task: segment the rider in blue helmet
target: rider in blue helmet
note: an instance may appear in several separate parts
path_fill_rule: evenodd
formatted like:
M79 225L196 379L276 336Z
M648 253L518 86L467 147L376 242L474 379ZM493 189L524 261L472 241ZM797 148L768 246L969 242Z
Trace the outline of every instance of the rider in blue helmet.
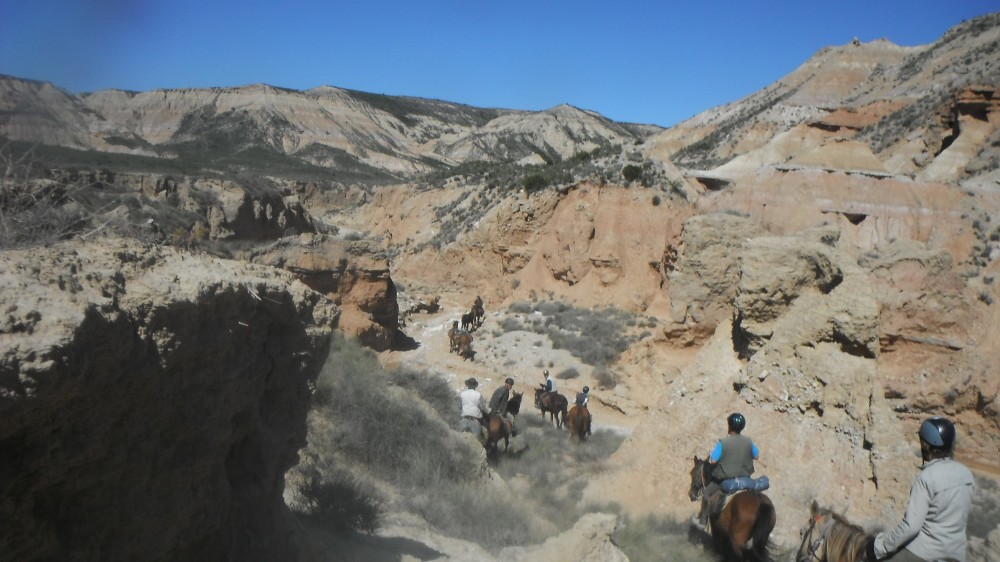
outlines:
M714 465L711 471L712 480L706 486L703 492L701 510L692 523L702 529L706 529L710 513L719 508L723 498L721 481L742 476L749 477L754 471L753 461L759 458L759 450L756 444L748 437L741 434L746 425L746 420L742 413L732 413L727 417L728 435L718 441L708 457L708 462Z
M869 547L869 560L917 561L946 560L964 561L966 557L966 535L967 521L975 488L973 476L969 469L952 457L957 432L950 421L942 417L932 417L923 421L918 432L923 463L920 473L912 485L909 499L902 522L890 531L879 533Z

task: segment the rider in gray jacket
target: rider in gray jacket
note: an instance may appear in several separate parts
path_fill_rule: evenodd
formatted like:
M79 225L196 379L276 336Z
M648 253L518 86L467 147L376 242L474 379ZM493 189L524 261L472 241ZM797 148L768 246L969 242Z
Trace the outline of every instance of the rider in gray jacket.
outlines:
M875 538L871 555L880 560L921 560L925 561L954 560L961 562L966 561L966 534L967 520L975 487L973 476L968 468L952 458L956 429L946 418L933 417L924 421L919 430L923 466L911 489L909 501L902 522L893 530L878 534Z

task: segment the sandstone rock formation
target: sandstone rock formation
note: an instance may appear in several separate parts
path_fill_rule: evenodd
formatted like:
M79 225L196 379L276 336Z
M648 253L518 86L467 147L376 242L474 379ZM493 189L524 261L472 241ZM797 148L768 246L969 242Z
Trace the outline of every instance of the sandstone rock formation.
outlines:
M290 271L305 284L333 300L342 309L339 326L342 331L356 337L365 345L378 351L393 349L399 337L399 307L395 286L390 276L388 259L383 252L367 243L338 240L320 234L284 238L263 249L252 252L248 257L250 261Z
M6 558L24 560L52 559L73 560L116 559L171 560L274 559L286 556L287 538L281 524L283 479L304 441L311 382L325 358L330 330L336 326L337 311L328 300L278 270L171 251L122 240L103 239L93 242L0 253L0 281L3 316L0 331L0 470L6 476L0 484L1 549Z

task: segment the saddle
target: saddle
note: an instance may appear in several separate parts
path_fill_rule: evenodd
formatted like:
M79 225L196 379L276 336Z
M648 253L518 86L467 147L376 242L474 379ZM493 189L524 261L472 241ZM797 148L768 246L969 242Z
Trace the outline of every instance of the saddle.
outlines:
M714 494L708 500L708 507L710 516L714 517L720 514L732 498L738 493L745 490L754 491L762 491L769 488L769 480L767 476L762 476L757 479L750 477L739 477L727 479L720 482L722 491Z

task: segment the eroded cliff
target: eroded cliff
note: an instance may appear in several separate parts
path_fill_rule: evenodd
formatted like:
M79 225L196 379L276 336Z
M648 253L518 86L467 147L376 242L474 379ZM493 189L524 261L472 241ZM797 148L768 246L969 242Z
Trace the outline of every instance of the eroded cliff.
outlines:
M282 529L284 472L297 461L297 451L304 443L311 382L325 358L339 312L328 300L280 270L174 251L133 241L103 240L0 253L0 475L1 552L11 560L165 560L274 559L288 547Z

